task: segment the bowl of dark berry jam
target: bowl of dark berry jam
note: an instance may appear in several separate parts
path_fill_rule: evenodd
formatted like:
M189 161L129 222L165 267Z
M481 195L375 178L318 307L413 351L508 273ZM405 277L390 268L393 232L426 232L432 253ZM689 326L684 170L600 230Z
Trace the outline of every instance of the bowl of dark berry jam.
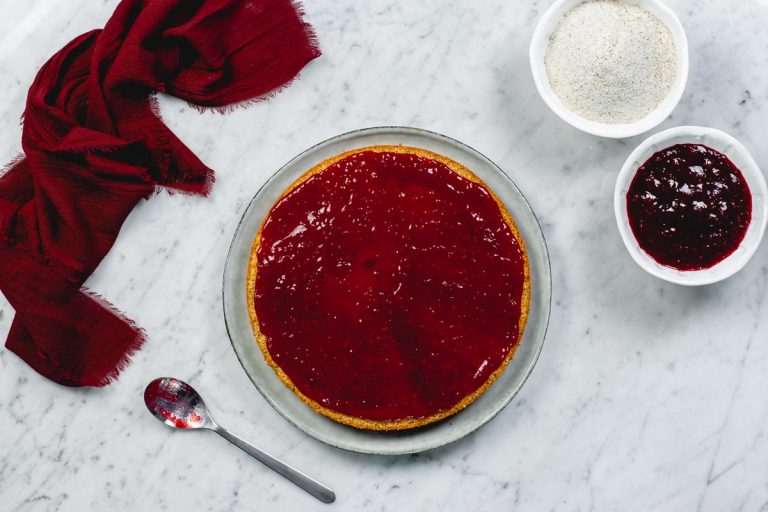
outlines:
M620 233L629 253L638 264L652 275L680 285L706 285L728 278L744 267L756 250L766 229L768 188L762 173L747 149L730 135L712 128L684 126L671 129L649 137L630 155L619 174L615 190L614 207Z

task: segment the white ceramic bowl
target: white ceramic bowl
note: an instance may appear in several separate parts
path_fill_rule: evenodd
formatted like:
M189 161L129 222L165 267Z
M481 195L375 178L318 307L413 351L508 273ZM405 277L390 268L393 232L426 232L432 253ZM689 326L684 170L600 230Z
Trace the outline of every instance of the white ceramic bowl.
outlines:
M745 147L731 136L719 130L704 127L684 126L670 129L656 134L648 138L635 149L626 161L618 176L614 197L614 208L620 234L632 258L644 269L651 274L660 278L677 284L693 286L709 284L726 279L743 268L755 252L764 234L768 220L768 188L764 177L757 164ZM682 271L662 265L641 249L629 225L626 200L628 190L638 168L656 152L673 145L683 143L703 144L724 154L739 168L747 183L752 197L752 218L744 238L738 248L728 257L710 268L694 271Z
M630 124L606 124L585 119L568 108L551 88L545 65L545 56L551 34L557 27L560 20L570 9L589 0L556 0L540 19L533 34L529 51L530 64L535 84L540 95L552 111L567 123L582 131L599 136L610 138L626 138L643 133L655 127L670 115L682 96L687 82L689 65L688 54L688 45L684 29L678 18L672 10L658 0L620 0L624 3L635 4L648 11L661 20L671 31L677 52L677 62L676 79L668 95L658 107L644 118Z

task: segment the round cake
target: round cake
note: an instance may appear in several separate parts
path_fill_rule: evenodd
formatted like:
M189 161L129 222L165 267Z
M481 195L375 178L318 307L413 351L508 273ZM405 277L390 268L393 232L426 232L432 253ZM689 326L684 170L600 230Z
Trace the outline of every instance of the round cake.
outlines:
M371 146L336 155L311 169L289 186L269 211L258 232L251 251L246 290L251 325L266 361L288 388L315 411L341 423L364 429L397 430L422 426L450 416L473 402L496 380L512 358L520 342L528 314L530 291L529 265L523 240L505 206L481 180L456 161L426 150L402 146Z

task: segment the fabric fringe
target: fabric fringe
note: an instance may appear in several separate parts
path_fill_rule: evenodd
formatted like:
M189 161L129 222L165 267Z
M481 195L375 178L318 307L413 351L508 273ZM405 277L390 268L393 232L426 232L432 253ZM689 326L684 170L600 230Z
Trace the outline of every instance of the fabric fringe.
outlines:
M98 293L84 287L79 290L85 295L96 302L106 310L130 327L134 331L135 335L134 339L128 344L123 353L109 373L103 377L93 386L98 387L103 387L111 383L118 378L119 374L131 364L134 354L146 343L146 331L114 306L111 302Z
M170 163L171 157L168 147L170 142L168 138L165 134L160 134L162 146L166 148L161 154L161 167L167 169ZM151 92L148 97L147 100L149 104L151 112L162 122L162 117L158 97L157 98L158 92Z
M306 14L303 5L297 0L291 0L292 6L296 12L304 30L304 34L308 41L310 46L315 54L312 58L318 58L321 54L321 52L318 38L314 29L310 24L305 21L305 16Z
M21 162L26 158L25 153L21 152L14 157L6 164L0 169L0 179L14 167Z
M215 173L210 169L206 167L201 169L183 170L180 176L176 179L167 183L159 183L154 192L159 193L161 189L166 191L170 195L183 195L207 197L212 190L215 183ZM159 120L163 121L157 91L149 95L148 100L152 112ZM176 187L175 183L183 184L192 181L198 181L202 183L202 189L194 191ZM168 151L164 151L162 155L162 160L161 164L165 169L169 167L171 156ZM170 147L170 142L164 134L160 134L161 140L163 146Z

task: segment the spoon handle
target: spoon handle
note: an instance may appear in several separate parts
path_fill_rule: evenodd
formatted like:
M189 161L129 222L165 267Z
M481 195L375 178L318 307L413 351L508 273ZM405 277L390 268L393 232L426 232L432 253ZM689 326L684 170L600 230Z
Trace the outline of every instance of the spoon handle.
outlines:
M261 462L268 467L292 482L319 500L324 503L331 503L335 501L335 493L329 488L319 482L268 454L247 442L238 436L217 425L213 430L228 441L241 449Z

